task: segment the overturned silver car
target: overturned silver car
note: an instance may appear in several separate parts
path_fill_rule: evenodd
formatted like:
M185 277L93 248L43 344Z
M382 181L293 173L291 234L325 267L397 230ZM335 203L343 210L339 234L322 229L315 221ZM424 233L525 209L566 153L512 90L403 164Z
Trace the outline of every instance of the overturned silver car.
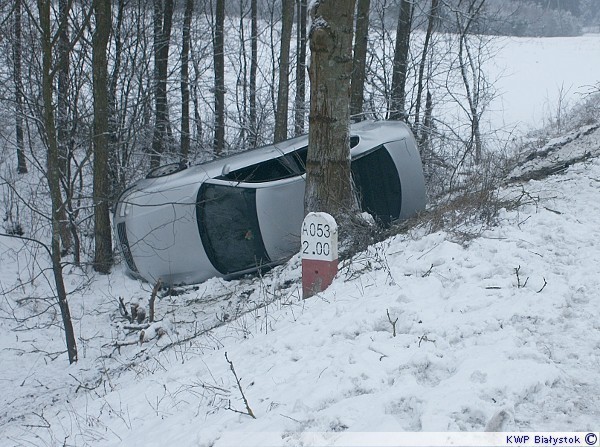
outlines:
M300 249L300 226L304 217L305 164L308 147L308 136L304 136L183 169L175 165L167 165L154 170L123 192L116 206L114 220L117 238L129 273L153 283L159 280L169 285L198 283L214 276L232 277L284 262ZM352 173L362 209L384 224L409 217L425 207L426 199L423 172L418 150L410 129L404 123L387 121L376 122L368 121L351 126Z

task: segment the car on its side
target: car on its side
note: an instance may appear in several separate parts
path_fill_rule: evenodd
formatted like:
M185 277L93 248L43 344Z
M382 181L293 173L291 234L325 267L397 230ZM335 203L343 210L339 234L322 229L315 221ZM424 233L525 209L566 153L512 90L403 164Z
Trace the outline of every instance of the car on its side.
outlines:
M114 223L118 242L129 273L153 283L160 279L162 283L172 285L197 283L216 276L230 278L284 262L300 250L300 228L304 217L305 165L308 148L308 136L302 136L279 143L221 158L185 169L176 164L162 166L150 172L145 179L139 180L122 193L115 208ZM412 216L426 206L424 177L419 153L411 130L403 123L395 121L367 121L351 125L351 165L354 184L362 210L368 212L383 225Z

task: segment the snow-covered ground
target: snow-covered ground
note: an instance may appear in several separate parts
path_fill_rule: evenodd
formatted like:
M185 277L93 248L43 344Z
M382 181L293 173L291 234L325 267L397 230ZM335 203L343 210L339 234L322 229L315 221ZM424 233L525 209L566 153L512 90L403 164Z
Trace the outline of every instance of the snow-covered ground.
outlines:
M511 184L501 190L501 199L521 205L501 211L496 227L466 227L429 234L422 226L376 245L343 264L338 277L328 290L304 302L300 296L300 262L297 258L263 276L226 282L217 278L156 300L157 323L141 331L121 316L118 302L148 304L152 286L127 278L119 266L110 276L85 275L80 269L69 268L66 277L79 351L79 363L69 366L58 311L53 305L48 259L41 248L2 237L0 246L0 445L183 446L266 445L263 435L269 432L271 445L307 445L306 433L396 432L401 431L598 431L600 414L600 128L587 128L547 142L513 177L547 166L548 160L580 160L548 178ZM552 88L563 84L575 95L583 85L597 83L600 69L579 79L586 69L560 64L560 78L542 78L533 86L519 81L518 72L540 78L523 64L546 61L548 68L540 71L540 76L573 53L561 40L547 39L544 48L556 48L555 57L526 48L524 39L512 42L524 50L521 56L514 55L514 76L505 76L504 114L535 127ZM592 65L591 48L600 36L570 40L586 51L578 67ZM249 417L244 397L256 418Z
M559 114L563 114L571 107L582 100L600 80L600 60L598 49L600 45L600 34L589 34L578 37L536 38L497 38L493 44L494 58L486 64L489 79L493 81L497 94L490 106L486 117L491 129L515 129L519 132L540 128L556 119Z
M468 242L451 231L427 234L420 228L386 241L344 263L334 284L325 292L304 302L299 296L300 267L298 258L262 277L226 282L216 279L157 301L158 323L146 330L146 343L138 344L139 331L129 331L118 311L118 297L145 305L150 295L150 287L126 278L119 269L108 277L93 277L83 290L70 296L81 360L69 367L64 350L60 325L50 312L24 322L19 319L45 309L43 302L30 299L49 293L42 278L3 295L0 335L2 350L0 434L1 445L215 445L265 445L260 433L270 432L281 445L299 445L304 432L482 431L486 429L532 431L582 431L598 429L600 409L600 159L590 158L546 179L513 185L502 191L503 199L520 199L520 208L501 211L498 224ZM2 241L1 282L5 292L19 274L15 242ZM227 358L232 364L255 419L246 414L246 406ZM75 270L67 279L72 288L82 282ZM600 130L587 135L600 147ZM567 151L576 149L579 138L565 145ZM152 339L159 326L166 334Z

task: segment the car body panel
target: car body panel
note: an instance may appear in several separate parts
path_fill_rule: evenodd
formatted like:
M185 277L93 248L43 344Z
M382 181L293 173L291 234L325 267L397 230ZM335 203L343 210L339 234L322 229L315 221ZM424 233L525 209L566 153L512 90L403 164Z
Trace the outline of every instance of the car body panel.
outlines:
M166 284L187 284L200 282L215 276L231 277L253 271L265 265L280 264L298 251L300 244L300 229L304 214L305 173L302 166L309 137L301 136L284 142L229 156L182 170L165 170L168 175L145 178L136 182L121 195L116 206L114 220L118 240L130 273L151 282L161 281ZM395 220L408 218L424 208L426 199L422 167L416 144L409 128L403 122L361 122L351 127L353 174L362 184L357 185L363 207L374 214L385 224Z

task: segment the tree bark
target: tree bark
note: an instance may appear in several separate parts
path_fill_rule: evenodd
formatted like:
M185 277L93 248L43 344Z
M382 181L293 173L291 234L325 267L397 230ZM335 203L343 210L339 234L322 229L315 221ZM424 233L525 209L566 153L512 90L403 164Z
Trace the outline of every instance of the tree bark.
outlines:
M225 95L224 66L224 29L225 7L225 0L216 0L215 28L213 38L214 73L215 87L215 110L214 139L213 146L215 155L219 155L223 152L225 144L225 108L224 99Z
M303 135L305 126L306 102L306 37L307 3L306 0L297 0L297 24L296 69L296 87L295 106L294 129L294 136Z
M14 66L15 100L15 108L17 155L17 174L23 174L28 172L25 150L23 112L23 98L22 75L22 11L21 4L22 0L15 0L14 9L14 41L13 54Z
M306 170L307 174L305 197L305 212L318 211L327 212L340 221L345 221L356 207L351 184L349 128L350 84L352 68L352 47L354 0L314 2L309 11L312 23L309 36L311 54L309 74L310 87L309 144Z
M112 70L109 79L108 95L109 105L109 138L111 149L109 154L108 171L108 175L110 179L110 196L111 202L117 199L115 195L120 193L125 187L125 180L123 174L123 161L127 159L127 154L126 145L120 141L120 135L123 119L120 115L117 106L117 88L119 84L119 78L123 61L123 25L125 13L125 4L127 0L116 0L116 21L113 28L113 32L114 52Z
M275 121L274 142L276 143L285 140L287 136L289 89L289 57L294 11L294 0L282 0L282 24L280 44L279 72L278 91L277 108L275 116Z
M363 113L363 105L367 50L368 40L369 18L370 0L358 0L357 3L356 29L353 56L353 67L351 85L351 96L350 113L354 121L360 121L364 119Z
M187 165L189 157L190 145L190 100L189 77L189 66L190 38L191 24L194 5L194 0L186 0L186 4L184 16L182 44L181 61L181 89L182 101L181 124L181 136L180 159L180 163Z
M421 101L423 89L423 82L425 66L429 48L430 41L434 30L434 26L438 15L439 0L431 0L431 8L429 13L428 22L421 58L419 65L419 70L417 84L417 90L415 107L414 126L413 126L419 140L422 140L421 132L429 130L419 128L420 122L420 115ZM428 95L428 99L431 99L431 95Z
M410 37L412 22L413 10L414 6L412 0L401 0L400 5L400 11L397 25L396 40L394 56L390 104L389 119L394 120L407 120L407 115L405 108L405 94L408 65L408 60L410 44Z
M251 0L251 55L250 68L249 91L249 147L253 148L257 146L257 116L256 93L258 58L258 48L257 44L258 40L258 15L257 0Z
M71 5L68 0L59 0L58 4L59 10L59 20L57 34L57 62L56 71L58 75L57 90L57 100L56 105L57 113L55 124L57 140L58 171L60 175L59 184L64 189L65 197L63 204L60 208L60 230L62 246L62 253L70 253L73 249L73 236L77 241L76 228L72 221L71 204L71 199L73 192L71 188L70 155L69 120L69 94L70 58L71 46L69 36L69 12ZM79 253L76 249L75 258L79 259Z
M168 69L168 60L171 30L174 4L174 0L164 0L164 6L161 0L154 0L154 46L155 68L155 123L152 144L151 169L160 166L161 156L165 148L165 141L169 124L168 119L167 85Z
M50 194L52 211L51 216L51 226L52 232L50 254L58 301L65 334L68 357L71 364L77 361L77 347L67 297L63 276L61 260L61 212L64 208L64 202L62 198L60 184L60 161L54 113L53 94L52 53L53 42L51 34L50 4L51 0L38 0L38 8L41 34L42 54L42 84L43 134L47 147L47 169L46 176L48 183Z
M70 159L68 123L69 123L69 88L70 66L69 13L70 7L70 0L58 0L59 12L58 43L57 71L58 75L57 121L56 119L60 168L63 178L67 179L65 183L68 183L70 179ZM67 195L70 191L66 191Z
M105 274L109 273L113 262L110 217L110 181L108 173L108 166L109 154L111 146L109 136L109 95L107 49L111 28L111 2L102 0L94 0L93 4L96 24L92 39L92 58L94 113L94 126L93 147L94 151L93 178L94 223L95 229L94 236L95 244L94 271Z

